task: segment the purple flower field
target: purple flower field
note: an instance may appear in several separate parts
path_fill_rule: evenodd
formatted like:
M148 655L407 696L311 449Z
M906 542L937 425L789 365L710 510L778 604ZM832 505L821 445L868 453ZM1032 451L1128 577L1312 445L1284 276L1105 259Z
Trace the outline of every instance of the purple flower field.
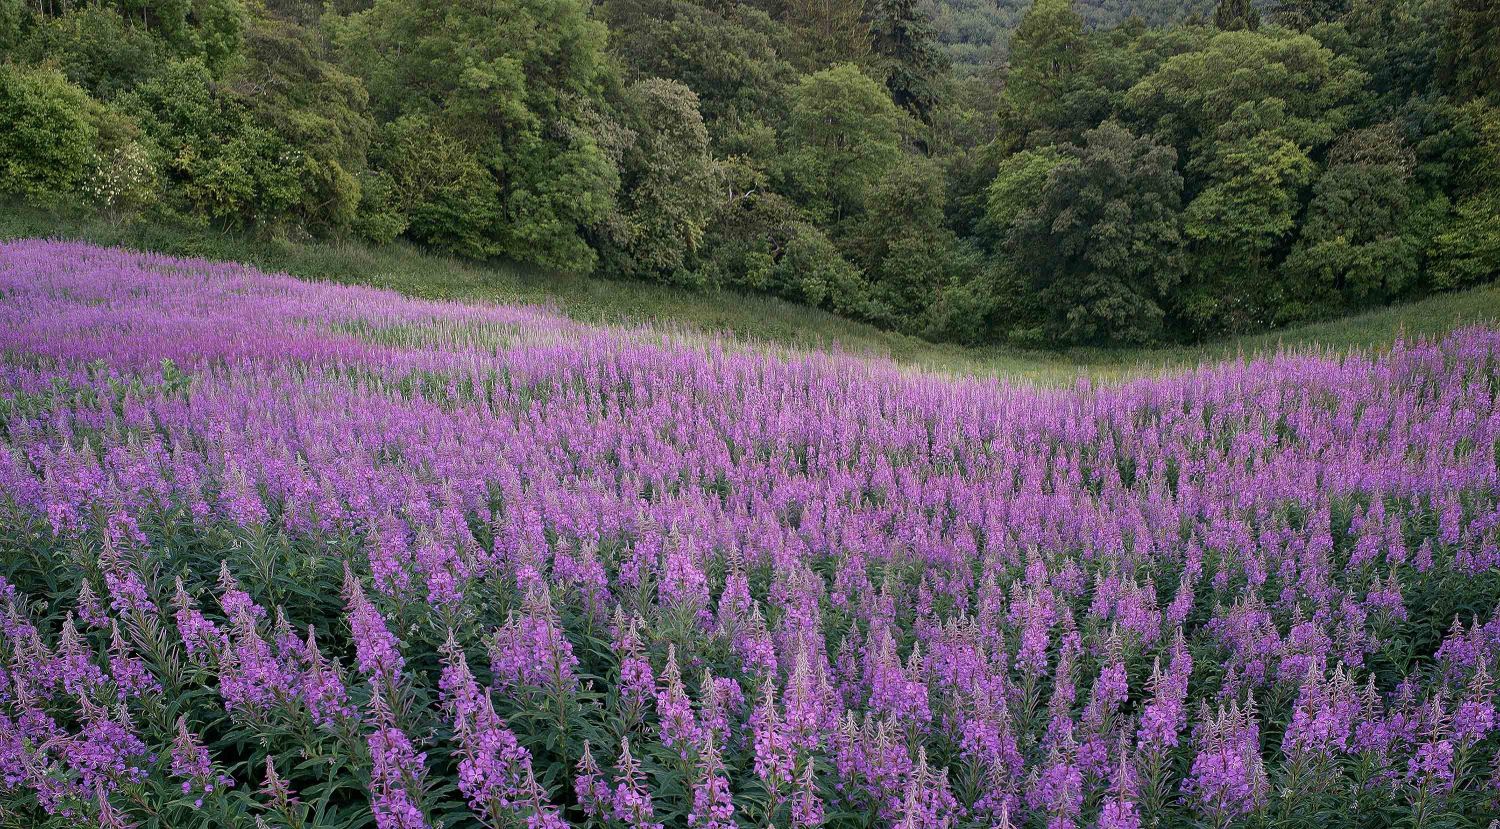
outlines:
M760 353L689 335L584 326L539 310L421 302L370 289L318 285L229 265L32 240L0 246L0 826L111 827L859 827L1481 827L1500 816L1500 742L1494 675L1500 668L1499 332L1476 329L1374 355L1293 354L1110 386L1056 390L929 376L840 356Z

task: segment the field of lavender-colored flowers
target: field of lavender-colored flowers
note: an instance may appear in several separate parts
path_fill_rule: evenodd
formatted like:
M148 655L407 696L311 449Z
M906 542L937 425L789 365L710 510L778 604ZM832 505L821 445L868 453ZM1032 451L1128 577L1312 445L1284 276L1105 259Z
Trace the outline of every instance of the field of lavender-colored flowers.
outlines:
M1476 329L1374 355L1291 355L1108 386L1053 390L928 376L838 356L750 352L706 339L579 325L536 310L420 302L377 290L311 284L246 268L62 243L0 244L0 826L287 827L790 827L1485 826L1500 813L1500 736L1492 677L1500 655L1499 332Z

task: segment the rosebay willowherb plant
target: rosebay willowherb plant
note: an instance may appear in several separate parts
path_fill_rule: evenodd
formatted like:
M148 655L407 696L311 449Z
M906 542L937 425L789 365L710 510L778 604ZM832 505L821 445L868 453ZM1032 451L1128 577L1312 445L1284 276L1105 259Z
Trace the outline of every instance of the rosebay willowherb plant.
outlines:
M194 827L974 827L1485 826L1500 814L1495 675L1500 664L1499 333L1476 329L1371 355L1291 354L1110 386L1047 390L918 375L838 356L749 353L719 342L648 330L587 328L538 310L423 303L380 291L310 284L230 266L45 241L0 245L0 826Z

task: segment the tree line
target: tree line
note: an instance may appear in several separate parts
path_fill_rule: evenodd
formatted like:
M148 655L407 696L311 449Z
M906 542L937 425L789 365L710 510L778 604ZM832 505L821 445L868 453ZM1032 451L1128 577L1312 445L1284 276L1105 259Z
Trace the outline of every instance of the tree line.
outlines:
M440 252L698 288L719 287L766 293L931 339L1028 345L1129 344L1192 340L1315 319L1493 279L1500 270L1500 7L1494 0L1292 0L1270 7L1239 0L1154 28L1138 17L1091 27L1071 0L1034 0L1010 35L1003 60L957 68L931 17L962 6L891 0L0 0L0 197L278 235L410 241ZM1165 2L1152 22L1175 18Z

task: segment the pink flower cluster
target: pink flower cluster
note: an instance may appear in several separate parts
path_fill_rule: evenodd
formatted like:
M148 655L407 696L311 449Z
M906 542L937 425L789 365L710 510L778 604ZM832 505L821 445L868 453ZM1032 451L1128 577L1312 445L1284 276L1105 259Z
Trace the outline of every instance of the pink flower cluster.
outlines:
M1292 352L1111 385L1059 389L931 376L848 356L763 352L682 332L582 326L544 310L421 302L383 291L309 283L235 266L54 242L0 243L0 812L62 824L560 827L1084 827L1313 825L1330 813L1370 826L1409 814L1416 825L1483 825L1500 815L1500 718L1493 679L1500 657L1500 333L1478 328L1369 353Z

